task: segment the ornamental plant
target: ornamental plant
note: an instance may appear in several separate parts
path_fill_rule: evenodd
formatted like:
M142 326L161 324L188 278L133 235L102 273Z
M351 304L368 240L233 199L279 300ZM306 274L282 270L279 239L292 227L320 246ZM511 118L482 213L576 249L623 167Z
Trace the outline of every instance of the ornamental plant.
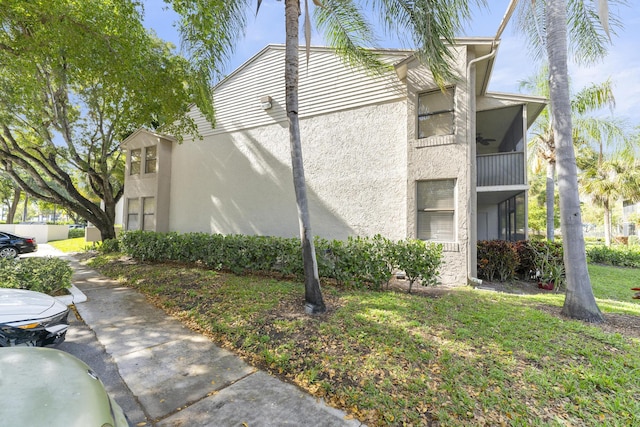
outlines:
M489 241L479 241L477 246L478 274L479 278L490 281L496 280L503 281L514 279L519 261L519 257L514 242L499 240L491 240Z

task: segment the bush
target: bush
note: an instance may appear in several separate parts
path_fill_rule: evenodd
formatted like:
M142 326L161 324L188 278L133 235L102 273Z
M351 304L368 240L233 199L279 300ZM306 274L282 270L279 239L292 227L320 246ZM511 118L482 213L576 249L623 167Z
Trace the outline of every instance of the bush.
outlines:
M596 246L588 249L587 252L587 258L589 262L617 266L640 268L640 250L636 247L616 247Z
M317 237L315 241L319 272L322 277L331 278L341 283L357 287L369 285L376 289L381 289L383 285L388 284L393 274L393 270L397 265L397 258L393 248L398 245L377 234L374 238L351 237L346 241L335 240L328 241Z
M192 263L201 263L209 268L230 271L237 274L260 271L273 272L303 277L303 263L300 240L293 238L195 233L180 234L176 233L159 233L139 231L129 231L122 234L120 242L121 251L134 258L151 262L172 261ZM316 238L315 245L319 276L332 279L340 283L358 287L369 286L379 289L389 282L394 269L398 268L406 272L412 283L418 280L424 285L436 283L441 259L441 246L412 240L394 243L380 236L369 238L354 237L345 241L335 240L331 241Z
M479 278L490 281L497 279L500 281L510 280L514 278L518 267L519 261L518 253L516 249L516 245L512 242L500 240L492 240L490 241L479 241L477 246L478 274Z
M631 246L639 246L640 244L640 237L636 236L637 235L633 235L628 237L628 245Z
M414 282L418 281L424 286L433 285L437 283L438 269L441 263L442 253L442 246L434 243L426 242L419 240L407 239L396 243L391 249L395 263L399 269L404 271L410 283L409 291L410 293Z
M104 253L114 253L119 252L119 243L118 239L107 239L98 244L97 249L99 252Z
M68 238L71 239L76 238L85 237L85 230L80 228L76 228L74 229L69 229L68 234Z
M563 282L560 272L563 265L563 250L561 242L550 242L543 240L526 240L515 242L496 240L478 242L477 258L478 266L478 278L490 281L497 280L502 281L511 280L517 276L525 280L535 280L553 275L557 277L556 281Z
M72 269L67 262L59 258L47 257L43 258L37 257L17 259L0 259L0 287L24 289L45 293L51 295L59 294L62 290L70 288L71 284Z
M535 241L527 240L515 242L515 246L519 257L519 263L516 272L521 279L530 280L536 279L536 275L542 275L547 266L563 264L563 248L561 242L551 242L544 240L537 240Z

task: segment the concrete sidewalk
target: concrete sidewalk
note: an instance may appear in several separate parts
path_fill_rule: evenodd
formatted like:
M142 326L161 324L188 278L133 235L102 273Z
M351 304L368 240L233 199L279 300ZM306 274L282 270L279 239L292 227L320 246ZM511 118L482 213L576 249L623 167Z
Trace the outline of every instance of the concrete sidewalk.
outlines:
M77 311L115 362L120 375L138 401L144 413L131 418L132 425L165 427L174 426L252 426L363 426L359 421L346 419L346 413L327 406L324 402L304 393L300 390L248 365L232 353L216 346L205 337L189 329L148 302L144 296L135 290L120 286L72 258L68 258L75 272L72 281L86 296L87 300L76 305Z

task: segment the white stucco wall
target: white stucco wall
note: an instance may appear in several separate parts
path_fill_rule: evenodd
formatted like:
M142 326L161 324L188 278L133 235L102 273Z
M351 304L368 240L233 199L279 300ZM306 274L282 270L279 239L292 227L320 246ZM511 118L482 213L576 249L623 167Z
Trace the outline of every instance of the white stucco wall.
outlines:
M405 238L406 221L406 102L398 101L313 116L300 121L303 153L313 233L322 237L343 239L355 235L365 236L379 233L393 239ZM181 232L196 231L230 234L234 233L272 235L291 237L299 236L297 214L292 178L288 127L284 121L265 126L210 136L201 141L188 141L174 146L172 154L170 229Z
M455 196L455 211L456 233L454 242L443 242L443 265L441 269L440 282L449 285L466 285L469 266L469 242L472 240L470 214L474 187L472 172L472 152L467 140L471 123L469 109L469 92L464 77L450 85L454 87L455 135L436 136L417 139L417 107L419 94L439 88L427 68L415 61L408 65L407 73L408 97L407 133L408 137L408 151L407 208L408 212L406 233L408 237L417 238L417 197L416 182L424 180L454 179L456 183ZM455 47L455 56L458 70L465 70L467 54L465 47Z

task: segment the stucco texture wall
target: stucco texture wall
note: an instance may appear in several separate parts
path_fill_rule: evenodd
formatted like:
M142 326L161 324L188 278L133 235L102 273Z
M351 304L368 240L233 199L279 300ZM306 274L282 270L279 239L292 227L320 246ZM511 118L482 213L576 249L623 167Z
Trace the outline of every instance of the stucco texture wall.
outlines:
M449 285L465 285L468 272L470 232L471 225L469 220L470 202L473 183L471 178L471 151L467 140L469 121L469 93L466 81L462 78L450 85L454 88L455 130L454 135L435 136L419 139L417 135L417 107L419 94L433 90L438 90L438 86L425 66L415 62L409 64L407 75L408 95L407 133L408 137L407 182L407 237L417 237L417 198L416 182L424 180L455 179L456 184L455 199L455 218L456 225L455 242L443 242L443 265L441 269L440 282ZM464 71L466 62L466 50L462 48L455 48L456 69Z
M328 238L344 239L349 236L381 234L393 239L405 238L406 224L407 141L406 130L406 102L398 101L340 111L301 119L302 146L313 234ZM288 123L279 122L246 130L208 136L203 141L188 141L174 146L172 155L170 229L181 232L198 231L228 234L249 234L294 237L300 235L292 179Z

